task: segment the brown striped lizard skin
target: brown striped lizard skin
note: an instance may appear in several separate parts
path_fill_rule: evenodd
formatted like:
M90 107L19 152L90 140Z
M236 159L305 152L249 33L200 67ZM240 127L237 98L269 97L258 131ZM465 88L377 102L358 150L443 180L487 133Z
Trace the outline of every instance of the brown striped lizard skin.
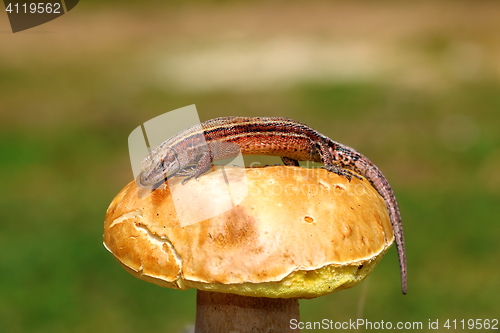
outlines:
M285 164L299 166L298 161L311 161L323 163L325 169L350 179L357 176L352 171L364 176L384 199L388 210L395 237L400 267L403 295L407 290L407 270L403 228L397 202L390 185L380 170L367 158L352 148L336 142L306 125L291 119L275 117L223 117L210 120L180 132L156 147L143 162L139 181L144 186L156 186L174 175L184 177L182 184L191 178L197 178L210 169L212 161L236 156L240 152L244 155L267 155L280 156Z

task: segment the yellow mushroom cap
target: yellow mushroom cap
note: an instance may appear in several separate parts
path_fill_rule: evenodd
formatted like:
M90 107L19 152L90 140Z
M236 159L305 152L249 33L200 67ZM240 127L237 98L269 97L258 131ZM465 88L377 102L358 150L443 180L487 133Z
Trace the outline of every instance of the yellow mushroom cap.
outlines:
M113 200L107 211L104 227L104 245L127 270L138 278L166 287L181 289L195 288L201 290L259 297L284 298L313 298L354 286L369 274L391 245L394 237L385 202L366 179L360 180L354 177L350 181L327 170L277 166L273 167L243 169L248 189L245 198L231 209L213 217L188 225L181 224L170 189L157 189L150 193L131 182ZM186 183L183 187L196 186L197 198L188 197L194 207L197 199L212 200L215 207L218 203L217 196L213 194L213 188L221 188L221 178L209 173ZM225 179L237 179L242 173L242 168L225 168ZM173 177L174 184L183 179Z

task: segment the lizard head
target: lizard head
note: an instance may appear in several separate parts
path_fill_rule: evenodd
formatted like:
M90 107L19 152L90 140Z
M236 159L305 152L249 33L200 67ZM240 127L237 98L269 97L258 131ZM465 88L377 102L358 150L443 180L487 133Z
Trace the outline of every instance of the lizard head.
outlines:
M161 155L153 151L146 157L142 163L142 166L140 176L140 181L141 185L146 186L153 186L159 183L164 181L169 178L177 172L180 168L180 163L179 163L176 151L173 149L168 149L164 155Z

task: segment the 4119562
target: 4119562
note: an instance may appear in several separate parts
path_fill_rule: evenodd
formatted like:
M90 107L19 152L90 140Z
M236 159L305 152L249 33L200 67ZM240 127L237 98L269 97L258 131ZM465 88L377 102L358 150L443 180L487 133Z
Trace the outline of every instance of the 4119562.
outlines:
M491 329L494 330L498 330L498 326L499 320L497 319L467 319L469 320L463 319L460 320L456 319L447 319L442 326L443 328L448 329L455 330L459 329L462 330L466 329L477 330L487 330ZM439 325L437 321L430 323L429 327L434 325L439 327Z
M44 13L49 14L61 14L61 3L56 2L54 3L47 2L49 3L8 3L6 10L9 14L37 14L35 13L42 14Z

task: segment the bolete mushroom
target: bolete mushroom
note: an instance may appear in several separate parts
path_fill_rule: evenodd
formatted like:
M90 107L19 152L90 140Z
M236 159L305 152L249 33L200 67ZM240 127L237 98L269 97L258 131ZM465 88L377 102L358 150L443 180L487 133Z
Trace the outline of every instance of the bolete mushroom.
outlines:
M131 274L143 280L174 289L198 288L195 332L292 332L291 320L299 320L298 298L313 298L351 287L363 280L373 269L392 244L394 237L385 202L366 179L361 180L354 177L350 180L323 169L310 169L287 166L245 169L248 192L245 199L226 212L193 224L181 227L169 187L149 193L131 181L113 200L107 212L104 228L104 245ZM210 173L179 186L201 186L202 193L209 193L221 180ZM226 178L230 179L241 173L241 168L225 168Z

